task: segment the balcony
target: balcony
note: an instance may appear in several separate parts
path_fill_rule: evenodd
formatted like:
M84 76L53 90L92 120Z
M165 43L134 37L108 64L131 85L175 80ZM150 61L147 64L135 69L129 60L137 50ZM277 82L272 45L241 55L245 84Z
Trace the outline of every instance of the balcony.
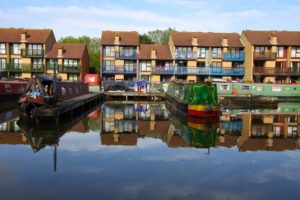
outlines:
M211 67L210 70L210 75L215 76L243 76L245 73L245 69L244 67L232 68L227 68L215 67Z
M43 73L44 71L44 65L42 64L22 64L22 72L29 73L35 72L36 73Z
M127 60L136 60L137 58L137 54L135 50L131 51L127 51L115 52L115 57L116 59Z
M11 72L22 72L22 64L21 64L10 63L6 64L6 71Z
M280 68L282 69L274 68L258 67L254 67L253 70L253 75L273 76L300 76L300 69L296 68Z
M243 62L245 59L245 54L244 52L241 52L237 53L224 53L223 56L223 60L226 61L230 61Z
M253 55L254 60L276 60L277 54L278 53L275 53L263 51L264 52L254 52Z
M44 50L42 49L21 49L21 55L24 57L44 57Z
M167 67L161 66L157 66L153 68L152 69L152 74L157 74L164 75L162 74L169 75L203 75L210 76L208 75L221 76L243 76L245 73L245 69L244 67L234 68L230 68L210 67L198 67L174 66Z
M135 64L134 66L108 66L110 67L103 65L102 68L102 73L105 74L136 74L136 68Z
M35 64L37 65L31 64L18 64L10 63L6 65L6 71L11 72L16 72L33 73L31 72L39 73L43 73L44 71L44 65L42 64Z
M175 54L175 59L180 60L197 60L197 54L192 52L184 52L176 51Z
M61 66L59 67L59 71L62 73L80 73L80 67L79 65L77 66Z

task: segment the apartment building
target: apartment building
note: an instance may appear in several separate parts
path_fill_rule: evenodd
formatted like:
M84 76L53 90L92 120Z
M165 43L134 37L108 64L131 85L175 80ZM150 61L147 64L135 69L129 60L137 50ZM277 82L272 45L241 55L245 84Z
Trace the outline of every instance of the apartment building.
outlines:
M246 30L242 32L241 39L245 47L245 51L246 55L245 60L245 80L249 80L260 83L300 83L300 32L292 31L260 31Z
M47 74L53 74L54 70L54 66L56 66L56 70L57 76L62 78L64 80L83 80L85 75L89 72L89 56L87 46L84 44L75 44L59 43L55 43L51 49L48 53L46 57L46 70Z
M0 28L0 76L30 78L34 74L43 73L45 69L46 61L46 55L56 41L52 30L48 29L32 29Z
M122 80L120 81L128 80L133 81L131 80L136 80L137 74L137 54L139 43L139 36L137 32L127 32L107 31L103 31L102 34L100 44L101 44L100 49L101 78L104 80Z
M138 63L139 67L138 74L138 79L140 80L144 80L148 81L152 83L166 82L170 80L174 74L174 70L173 61L169 45L163 45L141 44L139 49L138 58Z
M209 77L214 78L219 78L227 80L238 80L243 78L245 70L244 69L244 61L245 57L244 50L244 46L240 39L240 35L236 33L223 33L201 32L172 32L169 39L169 44L173 60L173 64L176 78L192 82L202 81Z

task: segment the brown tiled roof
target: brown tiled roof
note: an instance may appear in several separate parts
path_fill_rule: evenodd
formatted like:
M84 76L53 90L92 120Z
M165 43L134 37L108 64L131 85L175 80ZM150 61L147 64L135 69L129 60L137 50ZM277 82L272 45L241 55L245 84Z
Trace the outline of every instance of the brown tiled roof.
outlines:
M300 32L298 31L260 31L246 30L241 34L245 34L245 35L250 43L253 45L272 45L270 41L270 36L272 35L277 37L277 45L296 46L300 45Z
M222 33L202 32L171 32L171 37L175 46L192 46L192 41L193 37L196 37L198 42L198 46L207 47L222 47L222 42L223 38L227 38L229 47L244 47L240 39L240 35L237 33Z
M63 58L77 59L81 59L86 48L86 44L78 43L57 43L53 45L53 46L46 56L48 58L57 58L59 48L63 48Z
M130 32L109 31L108 31L104 31L102 32L101 41L101 45L114 45L115 37L118 36L120 37L120 45L129 46L138 46L139 44L139 37L138 33L134 31Z
M151 59L151 51L154 50L156 51L156 59L159 60L172 60L172 56L171 54L169 45L163 45L145 44L141 44L140 47L140 51L138 55L138 59L143 60L147 60Z
M27 41L27 43L39 43L41 44L46 43L47 40L51 33L52 35L53 33L54 32L50 29L33 29L13 28L0 28L0 42L11 43L20 43L21 39L21 35L22 33L26 33L28 38Z

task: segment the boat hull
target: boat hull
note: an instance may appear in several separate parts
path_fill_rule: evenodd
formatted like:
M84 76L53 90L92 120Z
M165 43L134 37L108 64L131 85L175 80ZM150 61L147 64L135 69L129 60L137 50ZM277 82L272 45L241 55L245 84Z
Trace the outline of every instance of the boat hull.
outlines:
M172 110L181 115L192 118L218 118L220 115L220 106L200 105L191 105L181 102L178 101L178 100L167 94L166 95L167 101L171 109Z

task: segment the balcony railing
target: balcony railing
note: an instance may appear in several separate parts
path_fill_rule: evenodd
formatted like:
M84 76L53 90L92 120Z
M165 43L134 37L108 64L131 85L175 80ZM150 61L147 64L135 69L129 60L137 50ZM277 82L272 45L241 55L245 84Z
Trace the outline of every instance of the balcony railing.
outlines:
M254 60L276 60L277 54L275 53L263 51L264 52L254 52L253 54Z
M10 63L6 65L6 71L11 72L19 72L30 73L34 72L39 73L43 73L44 71L44 65L42 64L18 64Z
M80 73L80 66L63 66L59 67L60 70L59 71L63 73Z
M175 54L175 59L182 60L196 60L197 58L197 53L192 52L188 52L176 51Z
M44 55L44 50L42 49L21 49L21 55L24 57L43 57Z
M133 60L137 59L137 54L135 50L131 51L125 51L115 52L115 57L116 59L127 60L125 59Z
M6 71L11 72L22 72L22 64L21 64L10 63L6 64Z
M135 64L134 66L108 66L110 67L103 65L102 69L102 73L107 74L136 74L136 68Z
M229 76L243 76L245 74L245 70L244 67L234 68L225 68L215 67L211 67L210 70L210 75L214 75Z
M260 75L277 76L300 76L300 69L296 68L283 68L279 69L275 68L257 67L254 67L253 70L253 75Z
M161 66L157 66L153 68L152 69L152 74L157 74L182 75L208 75L206 76L212 75L231 76L242 76L246 73L244 67L234 68L228 68L208 67L195 67L177 66L173 66L167 67Z
M239 62L239 61L241 62L245 60L245 54L244 52L241 52L237 53L224 53L223 56L223 60L226 61L235 61Z
M0 66L0 72L4 72L7 71L7 64L5 63L1 63Z

